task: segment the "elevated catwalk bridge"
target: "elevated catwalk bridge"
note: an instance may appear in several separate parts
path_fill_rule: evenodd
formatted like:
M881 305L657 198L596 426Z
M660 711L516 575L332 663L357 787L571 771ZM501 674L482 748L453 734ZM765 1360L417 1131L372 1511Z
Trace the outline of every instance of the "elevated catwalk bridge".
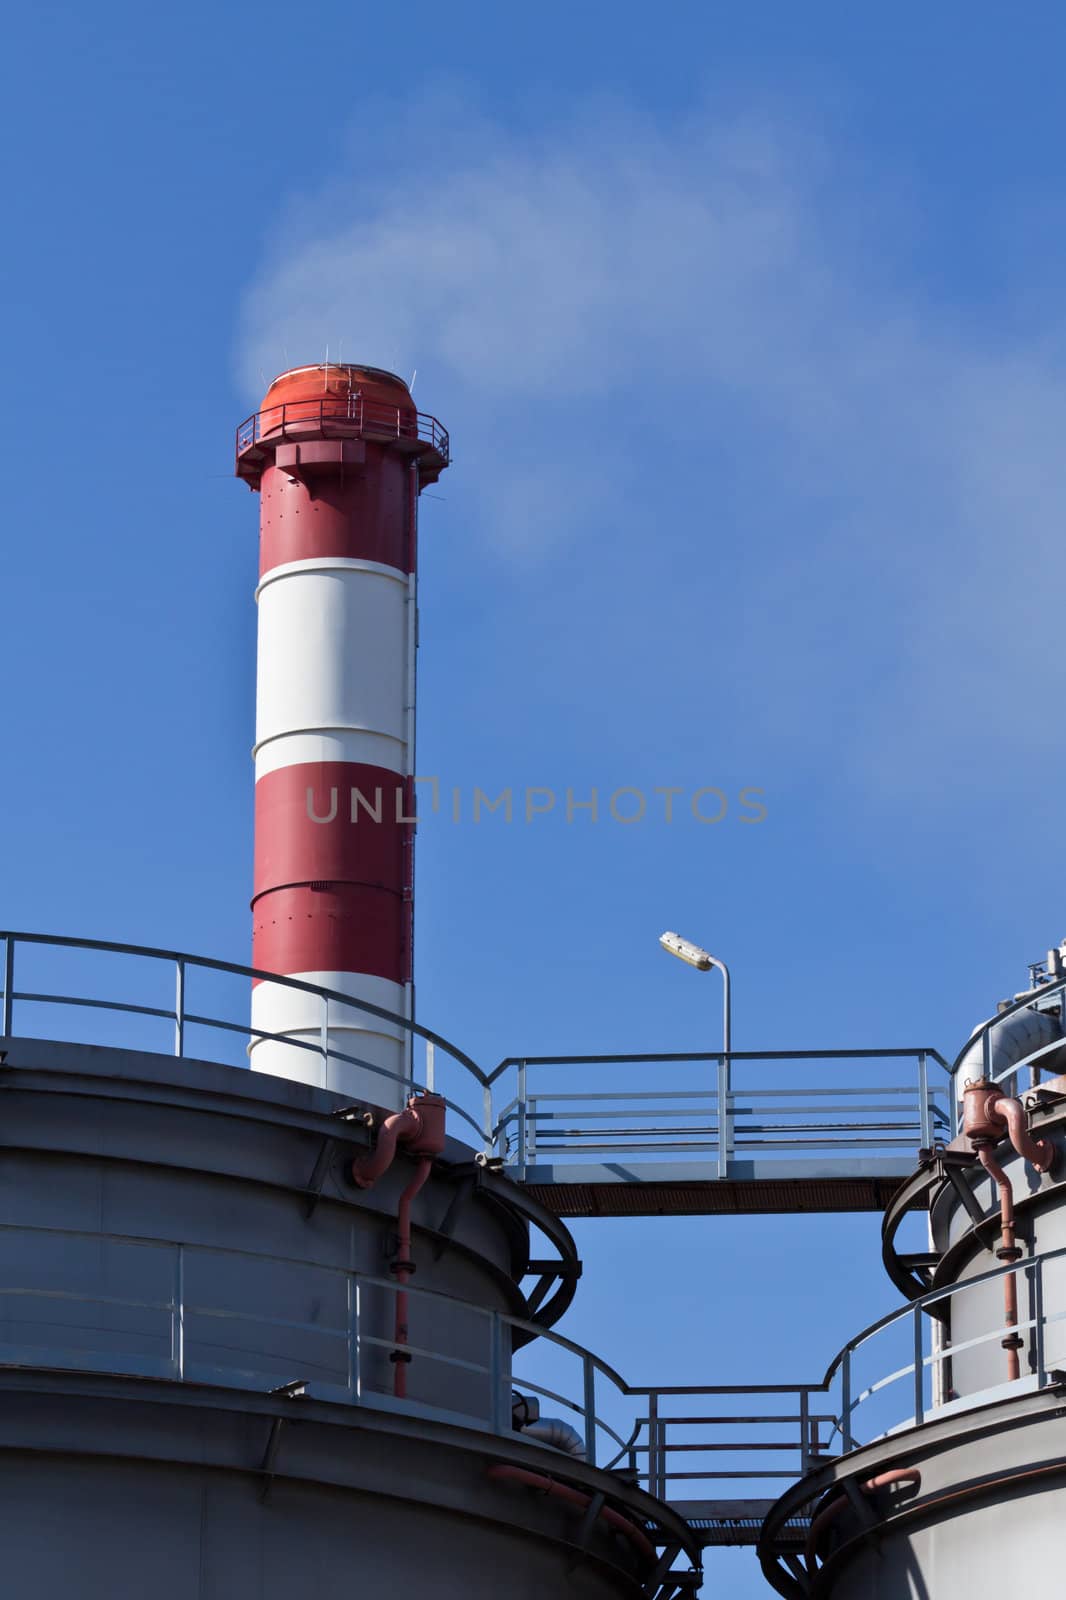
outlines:
M882 1210L914 1167L917 1154L954 1133L947 1062L929 1047L912 1049L736 1052L725 1054L662 1053L638 1055L508 1058L495 1069L489 1082L515 1081L514 1095L501 1109L495 1132L509 1174L561 1217Z

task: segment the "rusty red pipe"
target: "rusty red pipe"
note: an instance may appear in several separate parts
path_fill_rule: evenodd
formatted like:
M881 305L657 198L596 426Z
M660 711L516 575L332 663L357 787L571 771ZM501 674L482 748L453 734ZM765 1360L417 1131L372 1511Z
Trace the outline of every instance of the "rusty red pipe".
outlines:
M837 1519L848 1503L846 1495L840 1495L830 1502L812 1521L805 1546L805 1557L808 1573L814 1573L817 1556L817 1545L824 1531ZM922 1480L921 1471L916 1468L893 1468L885 1471L859 1485L862 1493L870 1495L883 1488L906 1484L920 1489Z
M1029 1131L1025 1109L1017 1098L1002 1095L995 1085L984 1079L965 1083L963 1099L963 1132L975 1149L982 1143L994 1143L1007 1136L1016 1152L1039 1172L1047 1172L1053 1163L1054 1147L1049 1139L1033 1139Z
M388 1116L379 1128L375 1149L369 1154L352 1161L351 1175L358 1188L369 1189L388 1169L394 1160L398 1143L415 1138L420 1130L421 1122L418 1111L410 1104L402 1111Z
M885 1471L864 1482L860 1487L863 1493L872 1494L882 1488L905 1484L920 1488L922 1479L920 1470L916 1468L893 1468Z
M978 1159L984 1169L997 1185L1000 1198L1001 1244L996 1256L1004 1263L1014 1263L1022 1255L1016 1244L1012 1188L1010 1180L995 1160L988 1145L983 1143L977 1149ZM1017 1276L1013 1270L1004 1274L1004 1321L1007 1329L1016 1329L1018 1317ZM1008 1334L1002 1343L1007 1353L1008 1381L1016 1381L1020 1376L1020 1351L1023 1341L1016 1331Z
M446 1103L443 1097L428 1092L411 1096L404 1110L386 1117L380 1128L373 1153L355 1159L351 1165L351 1178L360 1188L370 1189L392 1165L400 1145L419 1158L416 1171L400 1197L397 1216L397 1254L391 1266L397 1281L395 1309L394 1349L391 1356L394 1366L394 1396L405 1399L407 1392L407 1368L411 1359L409 1351L409 1301L407 1286L416 1266L412 1258L411 1217L412 1204L430 1176L434 1157L444 1151Z
M592 1499L590 1494L559 1482L547 1475L534 1472L524 1468L502 1464L495 1464L488 1469L488 1476L493 1479L520 1482L545 1494L566 1501L582 1510L586 1510ZM628 1518L607 1506L602 1506L598 1517L626 1537L636 1550L652 1563L656 1560L655 1548L639 1528Z
M999 1260L1009 1265L1019 1261L1021 1254L1016 1241L1012 1183L992 1154L993 1145L1006 1134L1015 1152L1041 1173L1049 1170L1056 1153L1050 1140L1033 1138L1029 1131L1025 1109L1017 1098L1002 1095L987 1079L965 1084L963 1128L983 1168L996 1184L999 1191L1001 1242L996 1254ZM1017 1273L1010 1271L1004 1274L1004 1322L1008 1332L1002 1343L1007 1355L1008 1382L1020 1379L1020 1352L1024 1342L1017 1332L1018 1312Z
M1042 1174L1050 1169L1054 1154L1054 1148L1050 1140L1033 1138L1029 1132L1025 1109L1017 1098L1000 1096L991 1107L992 1114L1004 1120L1011 1143L1016 1152Z
M370 1189L390 1167L400 1144L416 1156L435 1156L441 1154L445 1145L445 1127L446 1103L443 1097L427 1092L410 1096L404 1110L387 1116L379 1129L374 1151L353 1160L350 1170L353 1182L360 1188Z
M398 1254L391 1266L397 1280L394 1339L396 1347L391 1358L395 1365L394 1380L394 1395L398 1398L407 1398L406 1369L411 1359L407 1347L409 1339L407 1284L415 1269L411 1256L411 1207L414 1199L428 1180L432 1167L432 1156L422 1156L415 1174L403 1192L398 1207Z

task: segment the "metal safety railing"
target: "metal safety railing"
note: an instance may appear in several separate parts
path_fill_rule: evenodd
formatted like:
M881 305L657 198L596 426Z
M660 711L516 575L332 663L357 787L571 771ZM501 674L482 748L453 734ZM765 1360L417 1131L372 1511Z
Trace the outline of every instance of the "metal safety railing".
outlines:
M588 1463L624 1472L661 1500L720 1501L723 1486L742 1498L755 1482L794 1481L828 1459L906 1428L1010 1394L1061 1382L1066 1349L1052 1332L1066 1317L1048 1306L1066 1298L1066 1247L932 1292L864 1329L838 1353L820 1383L632 1386L607 1362L576 1342L512 1314L409 1285L409 1399L392 1393L396 1281L332 1265L205 1244L92 1231L0 1224L0 1365L109 1373L264 1390L301 1382L313 1398L433 1417L504 1435L513 1434L511 1386L558 1406L581 1431ZM962 1303L997 1286L1011 1272L1025 1285L1024 1312L1008 1329L996 1311L953 1341L949 1325ZM1012 1382L980 1366L967 1375L965 1392L957 1392L959 1363L985 1351L998 1368L1003 1337L1023 1336L1023 1377ZM894 1337L910 1359L863 1360Z
M836 1418L816 1405L822 1386L815 1384L661 1386L639 1391L647 1396L647 1412L638 1419L638 1433L631 1449L639 1457L647 1457L648 1490L663 1500L691 1498L693 1488L701 1489L698 1499L716 1499L723 1485L732 1485L735 1499L754 1483L793 1482L825 1458ZM719 1409L709 1413L702 1408L709 1402L717 1402ZM736 1410L720 1409L732 1405Z
M901 1428L920 1425L932 1416L986 1402L993 1391L1044 1387L1057 1380L1066 1357L1066 1335L1059 1349L1049 1343L1049 1330L1066 1320L1066 1310L1047 1309L1057 1301L1066 1307L1066 1247L1016 1262L1008 1263L927 1293L869 1326L843 1347L829 1368L822 1387L838 1394L835 1430L844 1453ZM1005 1322L998 1286L1011 1276L1018 1282L1018 1320ZM1004 1341L1019 1341L1021 1377L1009 1377ZM904 1359L886 1369L872 1352L893 1342ZM951 1327L973 1323L976 1302L978 1331L953 1339ZM980 1309L986 1296L996 1308L990 1315ZM1059 1279L1049 1296L1049 1272Z
M643 1174L693 1160L707 1179L750 1174L753 1161L763 1162L758 1175L774 1176L789 1158L838 1156L853 1172L887 1151L904 1171L919 1150L955 1133L957 1113L945 1059L934 1049L733 1052L507 1057L489 1073L444 1037L412 1020L343 993L249 967L162 949L30 933L0 932L0 1035L31 1031L53 1039L71 1038L69 1015L78 1014L77 1042L103 1043L246 1065L248 1043L271 1041L290 1053L297 1079L314 1060L353 1065L382 1083L381 1104L423 1088L443 1094L459 1133L521 1181L532 1171L579 1173L593 1163L618 1160ZM248 1020L248 995L253 982L305 995L314 1020L306 1038L255 1027ZM383 1020L410 1039L409 1062L402 1076L340 1044L350 1036L352 1012L366 1017L369 1032ZM779 1077L776 1088L766 1084L770 1071Z
M798 1403L793 1411L771 1418L748 1409L742 1417L668 1417L664 1423L653 1410L647 1425L653 1436L658 1429L656 1493L680 1477L700 1480L798 1478L826 1460L932 1420L1062 1381L1066 1355L1066 1326L1057 1338L1054 1329L1066 1322L1066 1298L1066 1247L1002 1266L930 1292L873 1323L848 1342L834 1358L820 1384L658 1390L658 1409L666 1396L730 1395L765 1404L777 1395L791 1395ZM762 1449L789 1452L794 1468L713 1470L704 1465L687 1473L672 1469L670 1458L676 1451L715 1452L725 1449L749 1454ZM772 1422L783 1425L785 1436L769 1443L753 1431L722 1444L721 1430ZM999 1285L1011 1275L1018 1279L1019 1317L1008 1324L1004 1319ZM1021 1344L1020 1377L1010 1378L1004 1341ZM716 1430L709 1436L676 1438L679 1427L698 1423ZM953 1325L963 1330L954 1338Z
M845 1152L855 1164L873 1152L904 1151L910 1154L956 1132L957 1109L950 1091L948 1063L932 1049L889 1050L788 1051L509 1058L494 1071L492 1082L508 1067L515 1071L515 1093L500 1112L497 1128L520 1175L561 1158L578 1163L621 1157L669 1162L694 1156L709 1164L719 1177L728 1177L738 1161ZM580 1089L551 1087L549 1073L570 1083L584 1075L591 1084L612 1074L629 1078L633 1086ZM766 1072L802 1064L816 1081L766 1088ZM856 1070L881 1069L880 1081L856 1082ZM738 1083L738 1077L754 1068L759 1073L754 1083ZM896 1081L885 1082L891 1068Z
M0 1363L94 1370L187 1381L216 1382L260 1389L300 1380L319 1398L405 1409L391 1393L395 1339L387 1334L399 1288L394 1281L306 1260L223 1247L103 1232L0 1224ZM475 1374L489 1381L461 1420L503 1430L503 1397L509 1394L510 1333L529 1326L520 1319L428 1289L407 1287L414 1338L403 1347L413 1361L452 1369L428 1385L454 1397L457 1374ZM480 1362L419 1338L419 1310L429 1340L443 1310L458 1308L482 1329L480 1342L486 1357ZM131 1293L103 1293L68 1287L71 1281L96 1272L112 1287L128 1278ZM312 1310L306 1319L254 1309L272 1299ZM21 1249L33 1255L21 1282L9 1258ZM550 1338L577 1351L589 1373L597 1358L555 1335ZM575 1402L593 1434L599 1425L593 1409ZM214 1295L192 1291L189 1280L197 1275ZM132 1291L145 1283L160 1286L155 1295ZM408 1408L426 1410L425 1399L412 1399ZM594 1378L586 1377L585 1390L594 1395ZM378 1351L382 1357L376 1376L372 1365Z
M820 1383L658 1387L642 1391L649 1399L630 1450L647 1461L648 1487L658 1498L720 1504L722 1486L732 1487L732 1498L741 1499L755 1482L766 1485L799 1479L829 1460L932 1420L1063 1382L1066 1354L1066 1246L1020 1262L1006 1264L936 1290L874 1322L848 1342L834 1358ZM1001 1285L1010 1275L1018 1279L1019 1316L1008 1324L1004 1319ZM1004 1341L1020 1343L1020 1377L1010 1377ZM720 1403L714 1412L704 1409L710 1399Z
M927 1294L869 1327L849 1342L834 1359L817 1393L834 1396L832 1446L839 1455L884 1441L899 1448L886 1459L910 1465L909 1430L991 1404L1020 1398L1066 1380L1066 1310L1049 1309L1055 1304L1066 1305L1066 1247L1005 1265ZM758 1539L764 1572L772 1561L782 1562L794 1581L797 1568L785 1553L794 1542L787 1529L804 1525L832 1480L816 1471L818 1458L809 1461L810 1478L802 1477L769 1509ZM1019 1317L1007 1323L990 1305L1002 1306L1001 1284L1013 1275L1018 1281ZM1004 1344L1012 1346L1020 1342L1021 1372L1017 1379L1009 1375ZM895 1337L904 1359L886 1362L880 1346ZM862 1357L879 1351L870 1371L860 1374ZM809 1554L802 1586L805 1593L815 1567ZM983 1307L982 1296L991 1302L974 1317L974 1299ZM921 1459L921 1441L913 1443Z
M276 443L312 432L328 433L332 428L345 436L398 441L411 447L426 446L437 454L445 465L449 462L449 433L434 416L406 407L365 399L355 394L341 394L289 401L256 412L242 422L236 430L236 454L238 461L244 453L264 440Z
M638 1465L636 1409L629 1401L650 1391L631 1390L608 1364L578 1343L519 1317L442 1293L327 1264L225 1247L96 1231L0 1223L0 1366L98 1372L271 1391L299 1382L312 1398L432 1417L511 1436L513 1384L558 1406L582 1429L585 1461L613 1468L623 1463L640 1482L660 1475L654 1451L643 1471ZM395 1296L407 1295L409 1398L394 1395Z
M952 1070L957 1075L970 1060L976 1043L980 1044L981 1076L1001 1086L1009 1093L1017 1095L1039 1086L1043 1072L1054 1056L1061 1055L1066 1045L1066 980L1045 979L1038 988L999 1011L979 1028L959 1053ZM996 1069L994 1040L996 1031L1005 1018L1028 1009L1052 1014L1055 1018L1061 1033L1028 1054L1011 1060L1003 1067ZM961 1099L961 1084L957 1095Z
M327 1061L355 1066L380 1082L383 1104L411 1091L429 1089L442 1093L450 1110L479 1147L491 1146L493 1122L491 1089L488 1078L468 1055L434 1031L394 1012L337 991L248 967L161 949L25 933L0 932L0 1036L10 1036L21 1026L63 1027L68 1011L97 1014L122 1024L103 1041L85 1037L92 1030L83 1021L76 1042L104 1042L194 1058L244 1063L249 1044L269 1040L291 1054L294 1077L300 1077L310 1062ZM339 1046L335 1024L343 1016L350 1032L352 1012L366 1018L368 1030L383 1021L407 1036L412 1044L409 1067L403 1075ZM250 988L254 982L306 996L316 1020L307 1039L252 1026L248 1018ZM239 981L227 996L210 986L221 978ZM79 980L81 990L54 986ZM108 995L118 977L122 992ZM61 1039L69 1035L53 1032L43 1036ZM21 976L30 968L29 983Z

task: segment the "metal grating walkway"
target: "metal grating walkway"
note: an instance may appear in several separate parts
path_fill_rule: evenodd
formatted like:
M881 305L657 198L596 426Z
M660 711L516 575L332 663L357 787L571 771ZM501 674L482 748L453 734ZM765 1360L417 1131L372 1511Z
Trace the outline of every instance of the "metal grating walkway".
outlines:
M758 1180L703 1178L663 1179L661 1167L645 1175L639 1164L623 1182L606 1179L590 1182L582 1168L534 1168L521 1186L544 1208L560 1218L883 1212L913 1170L917 1154L913 1157L893 1163L897 1171L880 1176L790 1177L769 1174Z
M762 1524L775 1502L771 1500L741 1500L671 1502L672 1509L682 1517L699 1537L705 1548L749 1546L757 1545ZM806 1518L793 1518L780 1529L777 1543L784 1548L803 1549L810 1525Z

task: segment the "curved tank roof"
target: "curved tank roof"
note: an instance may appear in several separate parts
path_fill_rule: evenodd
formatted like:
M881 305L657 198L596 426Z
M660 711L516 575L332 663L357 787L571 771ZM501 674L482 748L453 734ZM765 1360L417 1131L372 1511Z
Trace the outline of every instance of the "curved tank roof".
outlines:
M321 363L287 370L274 379L269 386L260 408L264 411L285 404L304 401L319 401L324 397L346 400L350 395L367 401L416 411L407 383L397 375L382 369L360 364Z

